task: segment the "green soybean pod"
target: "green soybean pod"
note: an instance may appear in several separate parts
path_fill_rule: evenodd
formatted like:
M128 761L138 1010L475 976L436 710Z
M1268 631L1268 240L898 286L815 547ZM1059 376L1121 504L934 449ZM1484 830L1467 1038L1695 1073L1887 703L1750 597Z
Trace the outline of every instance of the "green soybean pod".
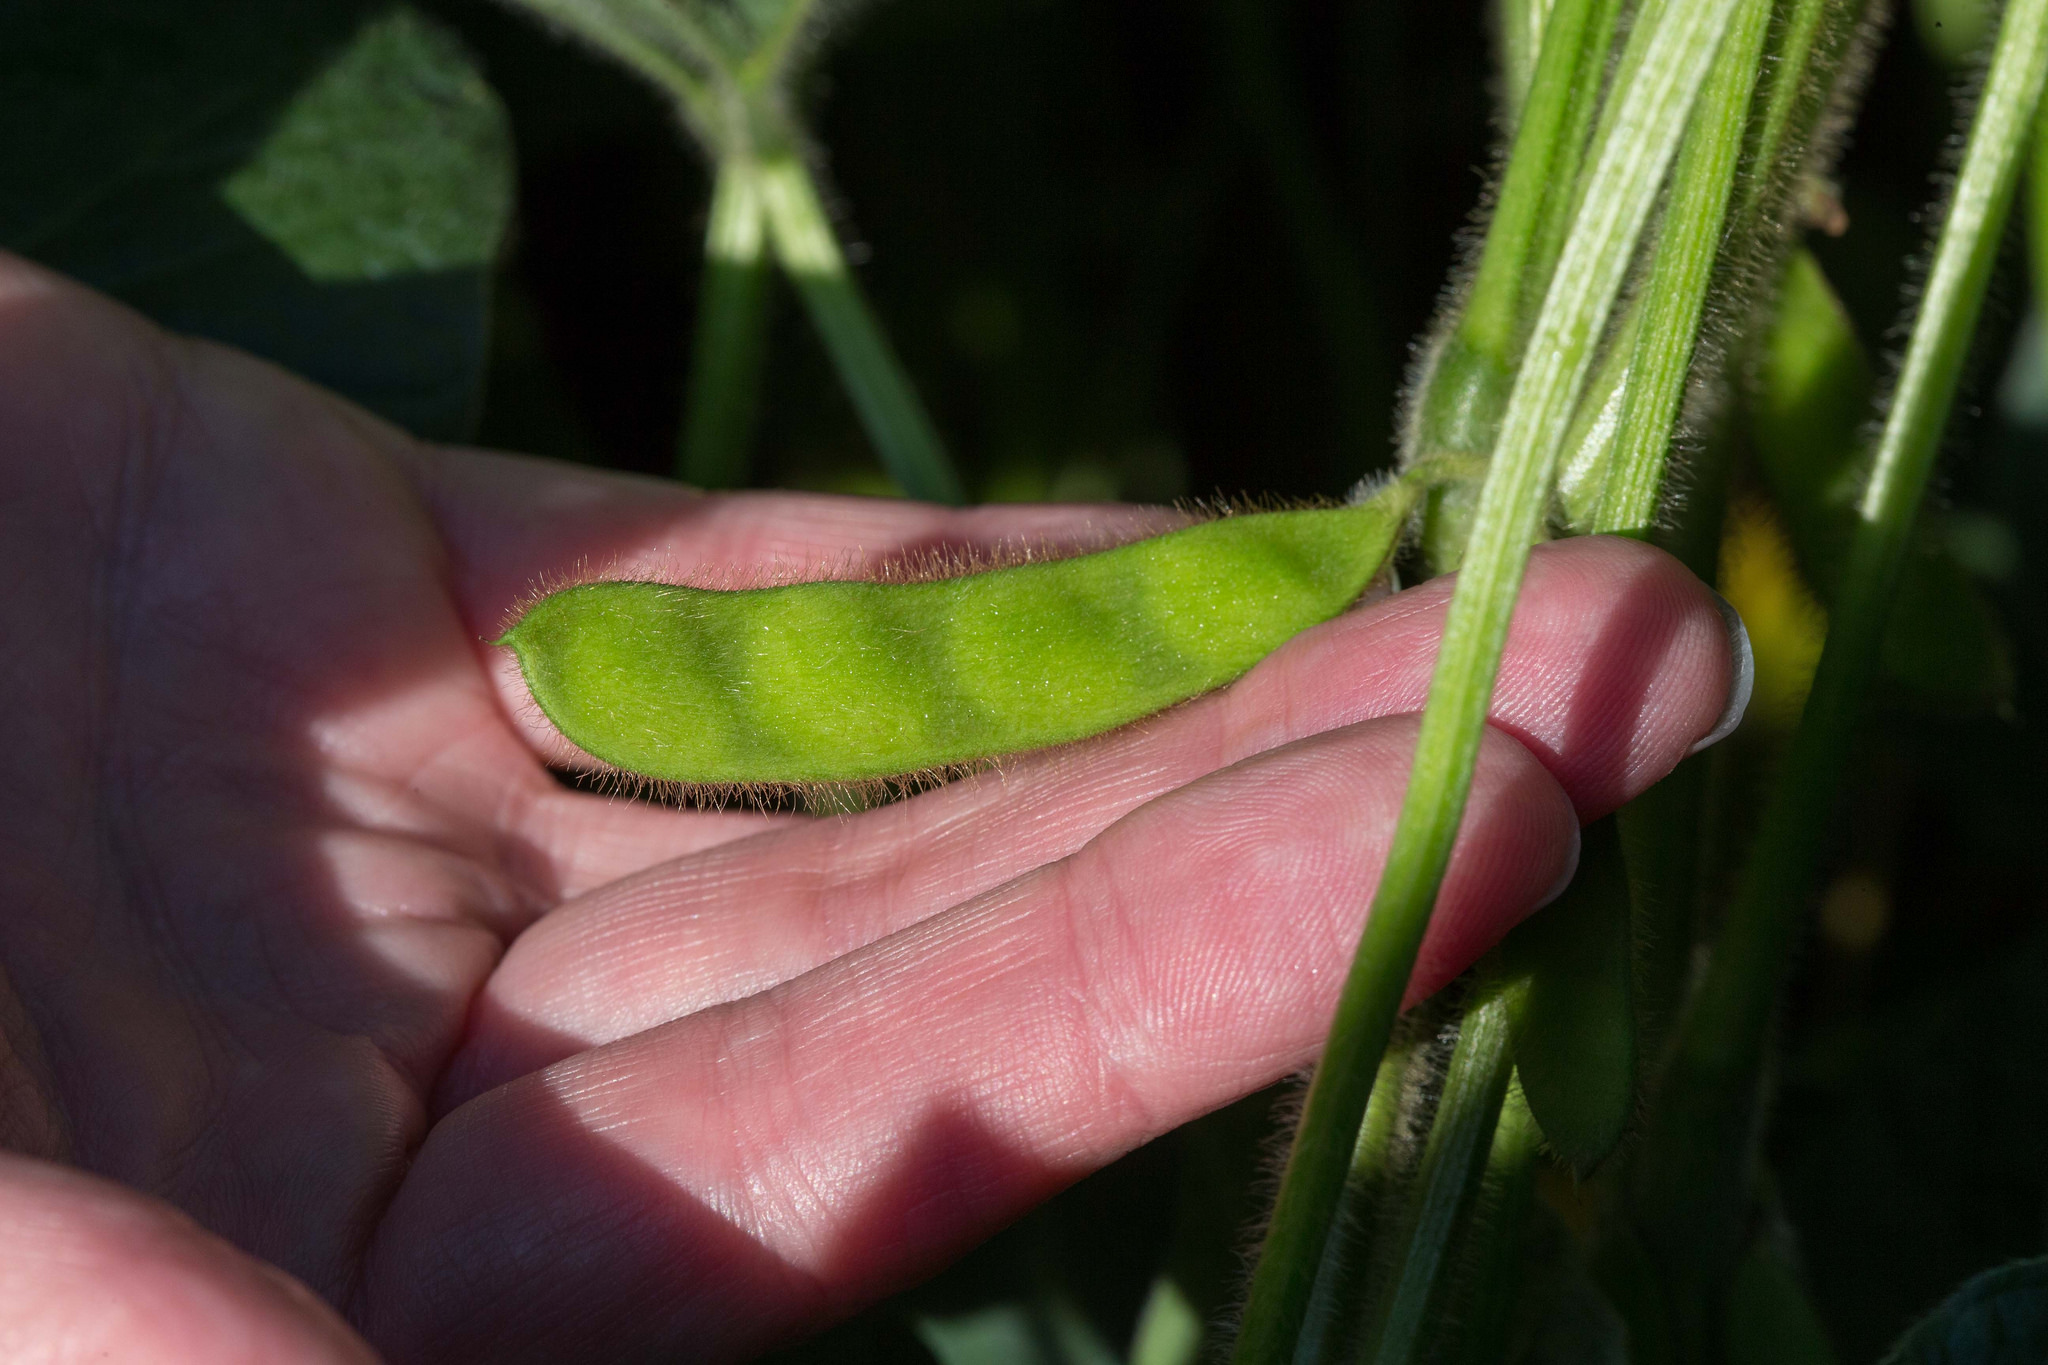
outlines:
M1395 546L1414 495L1403 482L1370 501L1334 508L1234 515L1095 553L924 582L823 581L743 590L718 590L640 582L598 582L540 598L498 642L514 649L534 701L566 738L605 764L644 777L689 784L859 783L1077 740L1116 727L1233 680L1295 633L1344 611L1380 572Z

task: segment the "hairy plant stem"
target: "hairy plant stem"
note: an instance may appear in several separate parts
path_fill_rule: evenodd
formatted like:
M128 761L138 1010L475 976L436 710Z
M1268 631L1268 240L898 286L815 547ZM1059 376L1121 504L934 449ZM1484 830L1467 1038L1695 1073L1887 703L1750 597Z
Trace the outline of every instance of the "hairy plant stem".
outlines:
M1296 1354L1298 1360L1326 1365L1349 1365L1357 1353L1360 1305L1383 1268L1375 1257L1384 1235L1383 1214L1409 1174L1401 1142L1408 1107L1425 1102L1423 1081L1431 1066L1429 1039L1411 1036L1407 1041L1397 1041L1383 1054ZM1403 1029L1413 1034L1412 1022Z
M817 0L793 0L766 30L734 27L676 0L514 0L607 53L665 91L718 167L688 413L678 463L684 476L714 487L739 481L757 402L765 281L760 265L762 236L793 281L886 470L911 497L957 505L965 494L926 411L853 278L800 151L806 139L783 94L804 35L821 13Z
M1494 10L1495 35L1498 49L1501 86L1501 120L1504 127L1511 129L1518 123L1534 81L1536 60L1546 33L1546 25L1555 0L1497 0Z
M1499 442L1481 493L1470 548L1450 606L1402 814L1293 1146L1260 1263L1254 1273L1235 1359L1270 1363L1292 1357L1381 1054L1385 1049L1462 818L1509 621L1532 544L1541 528L1556 462L1604 326L1737 0L1667 0L1649 6L1631 36L1636 76L1614 93L1615 109L1590 170L1582 208L1567 240L1503 419Z
M1458 1258L1462 1295L1457 1316L1461 1339L1457 1356L1459 1365L1496 1365L1508 1358L1511 1321L1520 1280L1525 1230L1534 1197L1543 1136L1517 1078L1511 1078L1493 1133L1475 1204L1466 1224L1466 1236Z
M1821 135L1832 110L1846 104L1860 83L1863 65L1853 55L1875 0L1779 0L1782 17L1771 40L1766 89L1754 141L1753 172L1741 182L1733 215L1737 233L1749 239L1769 230L1787 236L1786 210L1803 188L1806 177L1826 169L1816 161L1834 152L1834 138Z
M1359 1359L1377 1365L1407 1365L1424 1345L1428 1314L1462 1210L1469 1209L1483 1176L1513 1066L1509 1040L1513 989L1493 983L1465 1013L1419 1170L1400 1221L1396 1255L1384 1300L1378 1304Z
M1525 339L1548 289L1568 233L1580 209L1589 136L1594 134L1610 65L1614 60L1624 5L1621 0L1594 0L1566 89L1566 99L1557 136L1558 154L1544 186L1540 210L1534 223L1525 269L1519 279L1520 341ZM1626 82L1629 55L1642 49L1632 43L1622 45L1619 76ZM1637 23L1647 20L1662 0L1645 0L1637 9ZM1554 24L1546 23L1546 49ZM1538 82L1546 77L1539 69Z
M932 423L851 274L807 167L798 155L783 155L764 160L759 169L759 191L775 256L796 287L888 472L912 498L958 505L965 495Z
M1460 342L1511 372L1530 319L1524 316L1523 296L1546 207L1557 202L1556 186L1576 180L1591 112L1591 97L1577 78L1587 66L1604 66L1619 8L1618 0L1557 0L1545 27L1527 107L1519 125L1457 333Z
M1436 347L1404 440L1404 459L1410 462L1448 451L1481 458L1492 454L1524 342L1555 259L1554 251L1535 266L1548 216L1569 203L1582 166L1593 95L1579 81L1584 70L1604 71L1619 15L1619 0L1555 0L1546 23L1528 104L1518 122L1489 227L1457 323ZM1434 573L1451 572L1462 562L1478 500L1472 487L1451 486L1434 492L1424 526L1424 552Z
M723 158L717 168L705 245L705 271L698 308L677 473L683 480L708 489L738 487L746 482L765 351L771 266L757 164L750 156L734 155Z
M1671 443L1716 262L1772 10L1770 0L1744 0L1725 37L1674 168L1672 186L1645 289L1603 493L1591 531L1646 537L1657 514Z
M1905 561L1914 522L1966 358L2048 69L2048 0L2011 0L2005 10L1994 55L1886 420L1812 689L1767 805L1704 980L1680 1032L1667 1085L1639 1163L1636 1201L1646 1220L1690 1241L1737 1236L1753 1096L1778 995L1789 972L1826 843L1836 796L1876 660L1889 602Z

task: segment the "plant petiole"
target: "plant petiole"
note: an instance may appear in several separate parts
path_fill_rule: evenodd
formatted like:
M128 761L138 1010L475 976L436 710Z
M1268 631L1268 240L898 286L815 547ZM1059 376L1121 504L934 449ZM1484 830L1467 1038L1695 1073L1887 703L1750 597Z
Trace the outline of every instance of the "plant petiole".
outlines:
M705 244L705 271L699 305L678 462L679 478L709 489L736 487L746 482L750 441L755 427L766 338L771 265L757 163L747 156L733 155L722 158L717 170Z
M770 240L777 259L794 283L888 472L911 498L956 505L965 501L963 489L931 421L851 274L806 164L794 153L765 158L758 167L758 186Z

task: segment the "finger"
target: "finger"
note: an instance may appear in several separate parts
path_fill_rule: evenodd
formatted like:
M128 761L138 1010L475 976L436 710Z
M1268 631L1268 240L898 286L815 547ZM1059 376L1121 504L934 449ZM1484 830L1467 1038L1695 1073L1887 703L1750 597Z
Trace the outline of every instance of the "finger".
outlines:
M1044 756L851 821L810 822L627 878L558 909L517 939L473 1010L468 1039L441 1091L446 1105L585 1048L775 984L1077 849L1110 823L1162 793L1250 755L1338 726L1419 707L1425 695L1448 592L1433 584L1352 614L1296 639L1234 687L1107 738ZM1673 559L1630 540L1581 540L1543 548L1533 559L1496 692L1493 720L1543 759L1589 819L1636 793L1670 769L1718 718L1729 688L1727 637L1711 595Z
M374 1365L375 1355L326 1304L284 1273L244 1255L167 1206L83 1173L9 1154L0 1159L0 1334L9 1360L144 1360L156 1365Z
M481 1097L432 1132L372 1245L359 1312L370 1336L398 1359L554 1359L565 1352L639 1358L684 1348L702 1360L743 1356L898 1286L1068 1182L1165 1130L1306 1065L1320 1044L1398 813L1417 724L1405 716L1348 727L1249 759L1146 805L1067 858L780 987L577 1057ZM1520 744L1494 732L1484 742L1468 814L1413 983L1425 990L1458 971L1559 884L1576 855L1577 818L1564 792Z

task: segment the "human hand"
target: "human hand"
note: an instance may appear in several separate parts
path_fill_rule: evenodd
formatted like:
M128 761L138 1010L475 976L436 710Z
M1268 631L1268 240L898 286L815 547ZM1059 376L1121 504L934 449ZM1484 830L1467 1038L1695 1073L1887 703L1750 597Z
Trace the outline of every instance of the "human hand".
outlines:
M667 810L564 789L542 761L562 751L490 638L531 584L578 570L781 575L944 548L1132 534L1153 515L1129 509L974 509L785 495L715 496L538 461L424 447L330 396L242 355L165 336L115 305L24 265L0 261L0 617L13 724L0 791L0 1142L0 1338L15 1359L102 1350L119 1359L233 1361L390 1360L736 1358L820 1325L918 1277L1057 1189L1148 1139L1312 1062L1391 835L1449 586L1437 581L1297 637L1237 685L1143 723L849 819ZM1585 539L1538 550L1515 623L1464 829L1410 993L1446 983L1556 888L1574 865L1578 826L1647 787L1718 723L1730 691L1730 649L1712 597L1672 560L1633 542Z

